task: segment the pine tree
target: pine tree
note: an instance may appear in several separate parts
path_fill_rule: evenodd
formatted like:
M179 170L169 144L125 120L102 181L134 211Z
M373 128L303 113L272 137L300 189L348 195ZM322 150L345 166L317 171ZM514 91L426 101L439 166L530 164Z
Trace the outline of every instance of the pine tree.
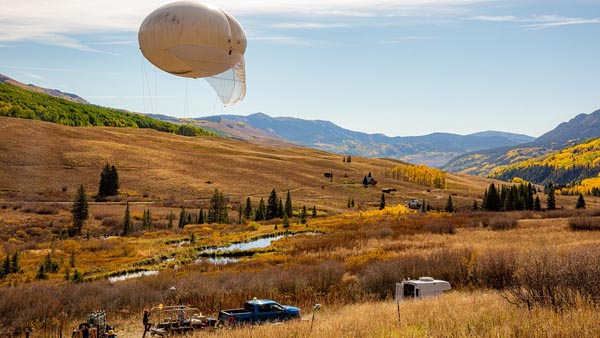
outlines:
M259 202L259 204L255 212L254 216L254 220L257 221L262 221L266 219L266 210L265 203L263 198L261 198Z
M586 203L582 194L580 192L578 199L576 203L576 209L582 209L586 207Z
M303 206L300 213L300 221L303 225L304 224L307 222L307 210L305 205L303 205Z
M379 204L379 209L382 210L386 207L385 195L383 192L381 195L380 206Z
M111 166L107 163L103 169L101 174L101 178L99 184L98 196L101 197L111 196L118 195L119 183L119 179L117 170L115 166Z
M47 255L43 264L44 270L46 272L50 273L54 273L58 272L59 268L58 264L52 261L50 254L47 254Z
M183 229L185 227L186 223L186 219L187 215L186 211L184 207L181 207L178 223L178 227L179 229Z
M277 208L277 214L276 218L283 218L284 208L283 203L281 197L278 201Z
M316 206L313 206L312 211L312 218L316 218L317 216L317 211Z
M533 209L536 211L541 211L541 203L539 197L540 196L536 196L535 198L534 205Z
M244 215L246 219L252 219L252 205L250 197L247 197L244 211Z
M123 234L124 236L128 236L133 230L133 222L131 216L128 201L126 204L126 208L123 220Z
M21 269L20 266L20 253L17 251L16 250L12 256L10 263L10 272L13 273L19 273Z
M555 210L556 208L556 204L555 197L554 188L551 184L548 191L547 205L547 209L550 210Z
M265 218L266 220L270 220L275 218L277 217L278 205L278 201L277 195L275 189L272 189L267 201L266 211Z
M82 283L84 280L83 276L76 268L72 276L72 279L71 279L73 283Z
M174 215L172 210L170 210L170 214L169 215L167 227L168 229L172 229L173 227Z
M48 279L48 276L45 271L44 264L40 265L38 271L36 275L36 279L40 280L44 280Z
M449 196L445 206L445 211L449 213L450 213L454 212L454 208L451 196L450 194Z
M287 214L287 213L284 212L283 217L283 228L285 229L289 228L290 224L289 221Z
M243 209L242 204L239 205L238 214L238 224L242 224L243 218Z
M67 265L67 267L65 267L64 279L67 281L69 281L71 278L70 269Z
M284 211L288 216L289 217L293 216L293 209L290 191L288 189L286 198Z
M207 223L218 223L225 224L229 223L228 216L227 207L224 198L223 194L216 188L211 199L211 204L207 216Z
M426 212L426 201L423 199L421 206L421 212Z
M12 273L10 256L9 255L7 251L6 256L4 262L2 266L2 270L3 276L5 276L11 273Z
M205 223L204 212L202 208L199 210L198 219L198 224L203 224Z
M78 189L76 197L72 205L71 211L73 220L73 225L69 232L71 236L77 235L81 235L82 229L85 222L89 218L88 207L88 203L86 193L82 184Z

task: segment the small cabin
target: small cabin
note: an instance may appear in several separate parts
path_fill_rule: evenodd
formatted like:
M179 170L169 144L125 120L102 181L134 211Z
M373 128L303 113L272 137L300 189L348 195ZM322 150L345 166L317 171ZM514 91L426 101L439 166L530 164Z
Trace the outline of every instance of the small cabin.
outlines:
M396 284L396 300L399 301L403 299L416 299L425 297L441 295L442 293L451 289L450 283L442 280L437 280L431 277L421 277L417 280L406 280Z

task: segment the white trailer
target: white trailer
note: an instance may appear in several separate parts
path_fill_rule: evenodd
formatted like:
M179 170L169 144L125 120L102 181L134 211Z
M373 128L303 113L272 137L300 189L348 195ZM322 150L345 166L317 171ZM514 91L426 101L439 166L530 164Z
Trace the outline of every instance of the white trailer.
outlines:
M396 300L400 301L403 299L416 299L424 297L434 296L442 294L443 292L451 289L450 283L442 280L436 280L431 277L421 277L417 280L406 280L396 284Z

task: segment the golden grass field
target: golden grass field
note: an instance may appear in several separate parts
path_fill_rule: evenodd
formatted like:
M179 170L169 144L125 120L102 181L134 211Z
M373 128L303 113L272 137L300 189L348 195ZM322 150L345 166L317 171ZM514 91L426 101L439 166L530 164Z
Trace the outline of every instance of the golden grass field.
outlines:
M479 201L492 179L447 174L447 189L435 189L382 177L385 169L392 168L398 161L352 157L352 163L342 162L343 156L309 149L280 146L272 147L214 137L190 138L138 129L68 127L36 121L0 118L0 236L3 248L0 259L18 249L22 272L8 276L0 282L0 335L15 327L31 326L39 337L56 335L58 326L66 330L84 319L88 311L106 308L121 337L141 337L141 310L161 303L187 303L214 317L220 308L238 307L248 297L272 297L281 302L300 306L306 321L195 333L202 337L600 337L600 317L595 300L583 292L568 306L550 307L537 303L530 311L507 292L531 273L529 267L541 265L549 283L580 274L582 286L600 278L600 231L574 231L569 228L570 218L584 216L597 221L600 198L586 197L587 210L574 210L576 196L557 196L558 211L495 213L469 211L474 199ZM282 231L282 220L220 224L191 224L182 229L164 229L171 212L177 217L182 206L192 213L207 207L215 188L226 194L230 218L237 221L237 207L250 196L255 207L261 197L265 199L273 188L283 200L289 189L296 212L303 205L310 209L315 206L319 215L302 224L292 216L289 233L311 232L319 234L284 237L232 264L193 263L202 247L244 241ZM61 239L57 236L71 224L70 209L77 187L83 183L92 201L105 163L114 164L119 170L122 195L109 202L90 203L90 218L85 225L83 238ZM439 298L400 303L400 322L393 299L394 282L426 275L450 280L455 290ZM135 223L139 223L144 210L151 210L153 222L160 229L138 230L130 237L118 236L127 200ZM413 197L441 208L451 194L458 213L408 211L404 206ZM110 284L106 279L109 274L138 268L162 271L157 275ZM59 272L50 274L48 281L36 281L37 269L48 254L60 266ZM89 281L78 285L63 279L72 254L76 257L75 268ZM516 228L498 231L482 225L497 219L516 220ZM382 187L394 187L398 191L385 195L388 208L378 211ZM369 171L379 182L378 187L365 188L359 183ZM314 303L324 304L310 330L311 307ZM22 300L30 304L27 311L12 311ZM193 236L197 242L176 246L172 244ZM347 208L349 198L355 199L356 208ZM334 172L333 180L324 177L323 172ZM40 291L45 295L45 305L39 302ZM177 293L166 292L175 285ZM570 267L562 272L561 263Z

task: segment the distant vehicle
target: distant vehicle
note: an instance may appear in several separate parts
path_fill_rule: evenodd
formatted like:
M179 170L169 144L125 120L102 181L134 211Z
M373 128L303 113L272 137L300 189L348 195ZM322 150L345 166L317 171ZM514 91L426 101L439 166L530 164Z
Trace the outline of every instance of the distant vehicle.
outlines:
M420 209L421 207L421 202L419 200L413 199L408 204L409 209Z
M107 324L106 319L106 315L105 311L95 311L97 312L92 312L88 315L87 322L80 323L77 329L74 329L72 335L73 337L82 338L91 338L89 337L106 338L110 337L112 338L116 338L116 335L114 333L114 327Z
M290 319L300 318L300 309L296 307L285 305L281 305L274 301L263 299L256 299L245 302L245 303L243 308L226 310L220 310L218 317L218 322L225 324L242 324L291 320Z
M396 284L396 299L399 301L403 299L416 299L426 297L439 295L451 289L450 283L442 280L436 280L431 277L421 277L417 280L406 280Z

